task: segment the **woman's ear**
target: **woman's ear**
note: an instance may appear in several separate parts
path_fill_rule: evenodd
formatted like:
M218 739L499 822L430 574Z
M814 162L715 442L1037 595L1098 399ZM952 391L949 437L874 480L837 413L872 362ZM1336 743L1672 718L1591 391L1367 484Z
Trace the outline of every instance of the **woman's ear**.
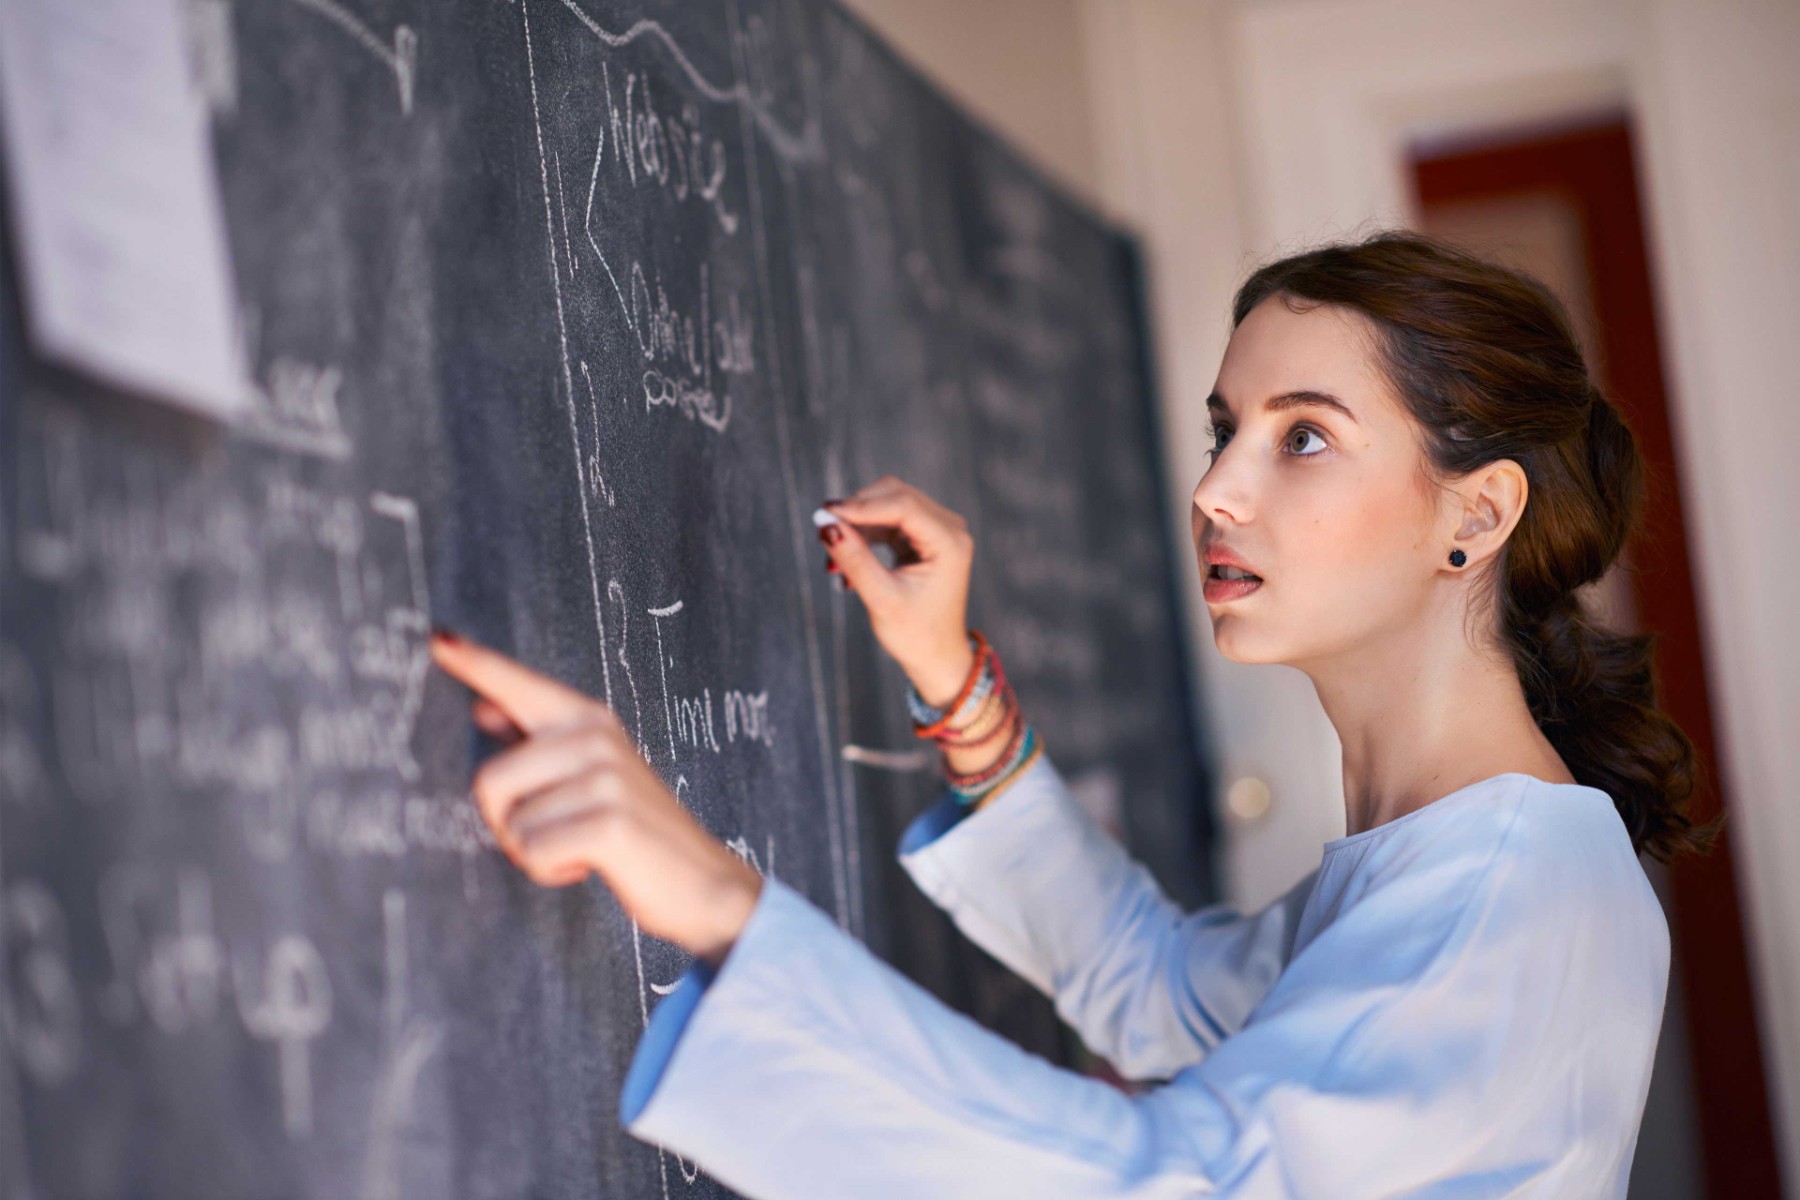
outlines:
M1498 552L1522 516L1529 492L1529 484L1523 468L1513 459L1500 459L1476 469L1453 485L1459 508L1456 531L1450 545L1444 549L1447 561L1449 549L1462 549L1468 564L1474 564Z

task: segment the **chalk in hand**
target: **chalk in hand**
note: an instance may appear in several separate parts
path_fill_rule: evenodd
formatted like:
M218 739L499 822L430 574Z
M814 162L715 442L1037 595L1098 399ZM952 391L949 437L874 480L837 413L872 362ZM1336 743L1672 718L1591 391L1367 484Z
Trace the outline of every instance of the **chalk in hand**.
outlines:
M822 507L814 510L812 514L812 519L816 528L823 528L840 522L840 518Z

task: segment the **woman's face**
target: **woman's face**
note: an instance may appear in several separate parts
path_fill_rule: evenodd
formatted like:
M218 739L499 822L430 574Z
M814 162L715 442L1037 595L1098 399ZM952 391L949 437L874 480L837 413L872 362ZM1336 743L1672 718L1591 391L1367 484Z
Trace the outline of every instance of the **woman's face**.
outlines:
M1232 334L1209 403L1214 428L1213 459L1193 493L1192 532L1216 644L1231 661L1307 665L1357 650L1376 648L1389 637L1413 629L1432 598L1431 583L1447 553L1437 490L1427 480L1417 426L1381 374L1373 325L1353 310L1318 304L1296 313L1277 295L1259 303ZM1261 583L1228 582L1206 558L1221 549L1231 552Z

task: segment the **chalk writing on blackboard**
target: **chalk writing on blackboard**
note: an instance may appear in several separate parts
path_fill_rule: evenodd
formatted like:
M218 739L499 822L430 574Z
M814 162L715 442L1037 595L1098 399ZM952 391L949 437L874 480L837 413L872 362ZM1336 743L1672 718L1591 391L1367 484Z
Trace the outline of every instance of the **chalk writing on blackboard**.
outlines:
M819 0L660 6L654 23L620 0L294 0L258 5L185 0L241 291L236 334L253 384L242 424L201 431L44 365L0 320L0 1113L0 1194L549 1196L726 1194L692 1163L633 1143L610 1119L633 1040L683 971L680 950L628 922L600 883L540 890L511 868L467 792L471 768L492 748L470 728L466 694L425 667L429 624L456 626L606 700L680 803L759 874L787 879L922 983L1048 1056L1059 1047L1054 1012L994 983L998 967L917 916L891 839L937 792L935 754L910 737L900 677L859 625L858 600L833 586L806 515L819 503L893 471L968 516L983 549L974 610L1069 779L1178 885L1200 860L1146 425L1127 246L964 119L836 6Z
M390 43L385 43L344 4L336 0L292 0L298 4L319 14L351 36L354 41L394 74L402 112L409 115L412 111L418 51L418 38L412 28L404 24L396 25Z

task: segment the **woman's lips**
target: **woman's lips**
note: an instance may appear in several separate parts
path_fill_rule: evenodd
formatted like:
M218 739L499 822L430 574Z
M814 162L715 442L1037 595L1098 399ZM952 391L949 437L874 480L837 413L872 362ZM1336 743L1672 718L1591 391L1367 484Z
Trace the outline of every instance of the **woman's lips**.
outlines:
M1261 588L1263 581L1257 578L1227 580L1208 575L1203 581L1203 594L1205 602L1209 604L1219 604L1242 598Z

